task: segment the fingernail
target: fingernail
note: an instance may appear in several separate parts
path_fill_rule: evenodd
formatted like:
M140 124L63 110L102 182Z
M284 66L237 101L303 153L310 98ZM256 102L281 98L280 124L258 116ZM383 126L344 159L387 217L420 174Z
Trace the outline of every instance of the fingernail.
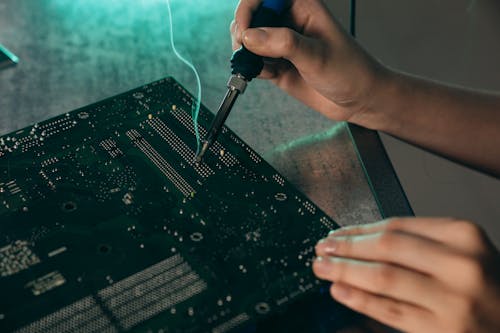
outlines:
M332 239L331 240L330 239L325 247L325 252L331 254L332 254L336 253L338 246L338 242Z
M234 31L236 37L239 38L241 37L241 34L240 34L238 22L235 22Z
M316 272L316 274L322 275L326 275L328 272L328 264L324 258L320 256L314 260L314 268Z
M349 298L351 294L351 288L347 287L342 285L334 284L332 288L332 293L335 298L344 300Z
M243 33L243 38L245 42L245 43L253 45L261 44L266 42L268 38L268 34L265 30L258 28L254 29L249 29L244 32Z
M331 230L328 234L328 236L334 235L336 231L337 230Z
M318 242L317 245L316 250L319 251L325 252L327 254L335 254L337 250L338 246L338 242L334 239L330 238L331 239L326 238L328 239L323 239Z

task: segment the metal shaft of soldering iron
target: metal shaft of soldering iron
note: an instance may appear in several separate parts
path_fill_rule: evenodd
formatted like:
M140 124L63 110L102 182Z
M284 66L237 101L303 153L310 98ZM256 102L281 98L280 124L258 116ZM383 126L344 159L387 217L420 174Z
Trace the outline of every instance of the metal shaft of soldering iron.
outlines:
M228 90L223 100L207 134L204 140L200 153L196 157L196 161L197 163L201 162L202 158L211 145L214 143L220 133L227 118L235 103L238 96L243 93L247 85L247 81L242 77L232 76L228 84ZM231 82L237 81L236 80L240 81L239 88Z
M196 163L200 163L205 153L216 140L222 129L225 122L235 103L238 96L244 93L248 82L249 82L260 74L264 65L262 57L254 54L243 46L234 53L231 59L232 73L228 83L228 90L211 125L203 142L202 148L195 158ZM285 7L287 0L264 0L254 15L250 26L251 28L266 27L275 27L280 26L280 22L281 14Z

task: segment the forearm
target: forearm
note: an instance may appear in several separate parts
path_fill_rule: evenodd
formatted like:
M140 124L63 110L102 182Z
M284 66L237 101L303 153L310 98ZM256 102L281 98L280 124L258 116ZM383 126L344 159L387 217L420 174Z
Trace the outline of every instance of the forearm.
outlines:
M387 133L451 159L481 170L496 176L500 176L500 96L451 87L403 74L391 72L387 77L383 86L378 88L369 112L365 112L362 122L370 127Z

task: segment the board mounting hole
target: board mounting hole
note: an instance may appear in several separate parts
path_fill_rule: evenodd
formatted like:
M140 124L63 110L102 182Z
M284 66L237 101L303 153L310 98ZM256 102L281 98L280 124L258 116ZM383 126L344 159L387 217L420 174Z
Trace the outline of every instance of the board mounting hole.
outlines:
M89 118L89 113L85 112L80 112L79 114L78 112L78 117L81 119L85 119Z
M199 232L192 233L190 237L192 241L197 242L201 241L203 239L203 235Z
M270 310L270 306L266 303L264 302L260 302L262 303L258 303L255 307L256 312L260 314L267 314Z
M287 200L287 195L284 193L279 193L275 194L275 199L279 201L283 201Z
M65 212L72 212L76 210L77 208L77 207L76 203L72 202L64 202L62 206L62 210Z
M144 94L141 92L135 92L133 95L133 97L137 99L141 99L144 98Z
M109 245L103 244L101 245L99 245L99 252L103 254L106 254L110 252L111 248Z

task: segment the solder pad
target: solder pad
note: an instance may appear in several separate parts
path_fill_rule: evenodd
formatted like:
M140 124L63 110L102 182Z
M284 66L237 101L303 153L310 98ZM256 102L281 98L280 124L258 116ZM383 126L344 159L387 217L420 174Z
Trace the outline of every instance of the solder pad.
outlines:
M274 314L281 313L302 298L316 294L323 284L314 278L310 267L316 241L338 226L295 188L227 127L199 165L192 163L196 145L190 112L193 101L192 96L171 77L1 137L0 144L0 331L29 332L114 332L127 330L150 332L225 332L257 329L259 324ZM200 129L202 136L214 115L202 106L200 117Z

